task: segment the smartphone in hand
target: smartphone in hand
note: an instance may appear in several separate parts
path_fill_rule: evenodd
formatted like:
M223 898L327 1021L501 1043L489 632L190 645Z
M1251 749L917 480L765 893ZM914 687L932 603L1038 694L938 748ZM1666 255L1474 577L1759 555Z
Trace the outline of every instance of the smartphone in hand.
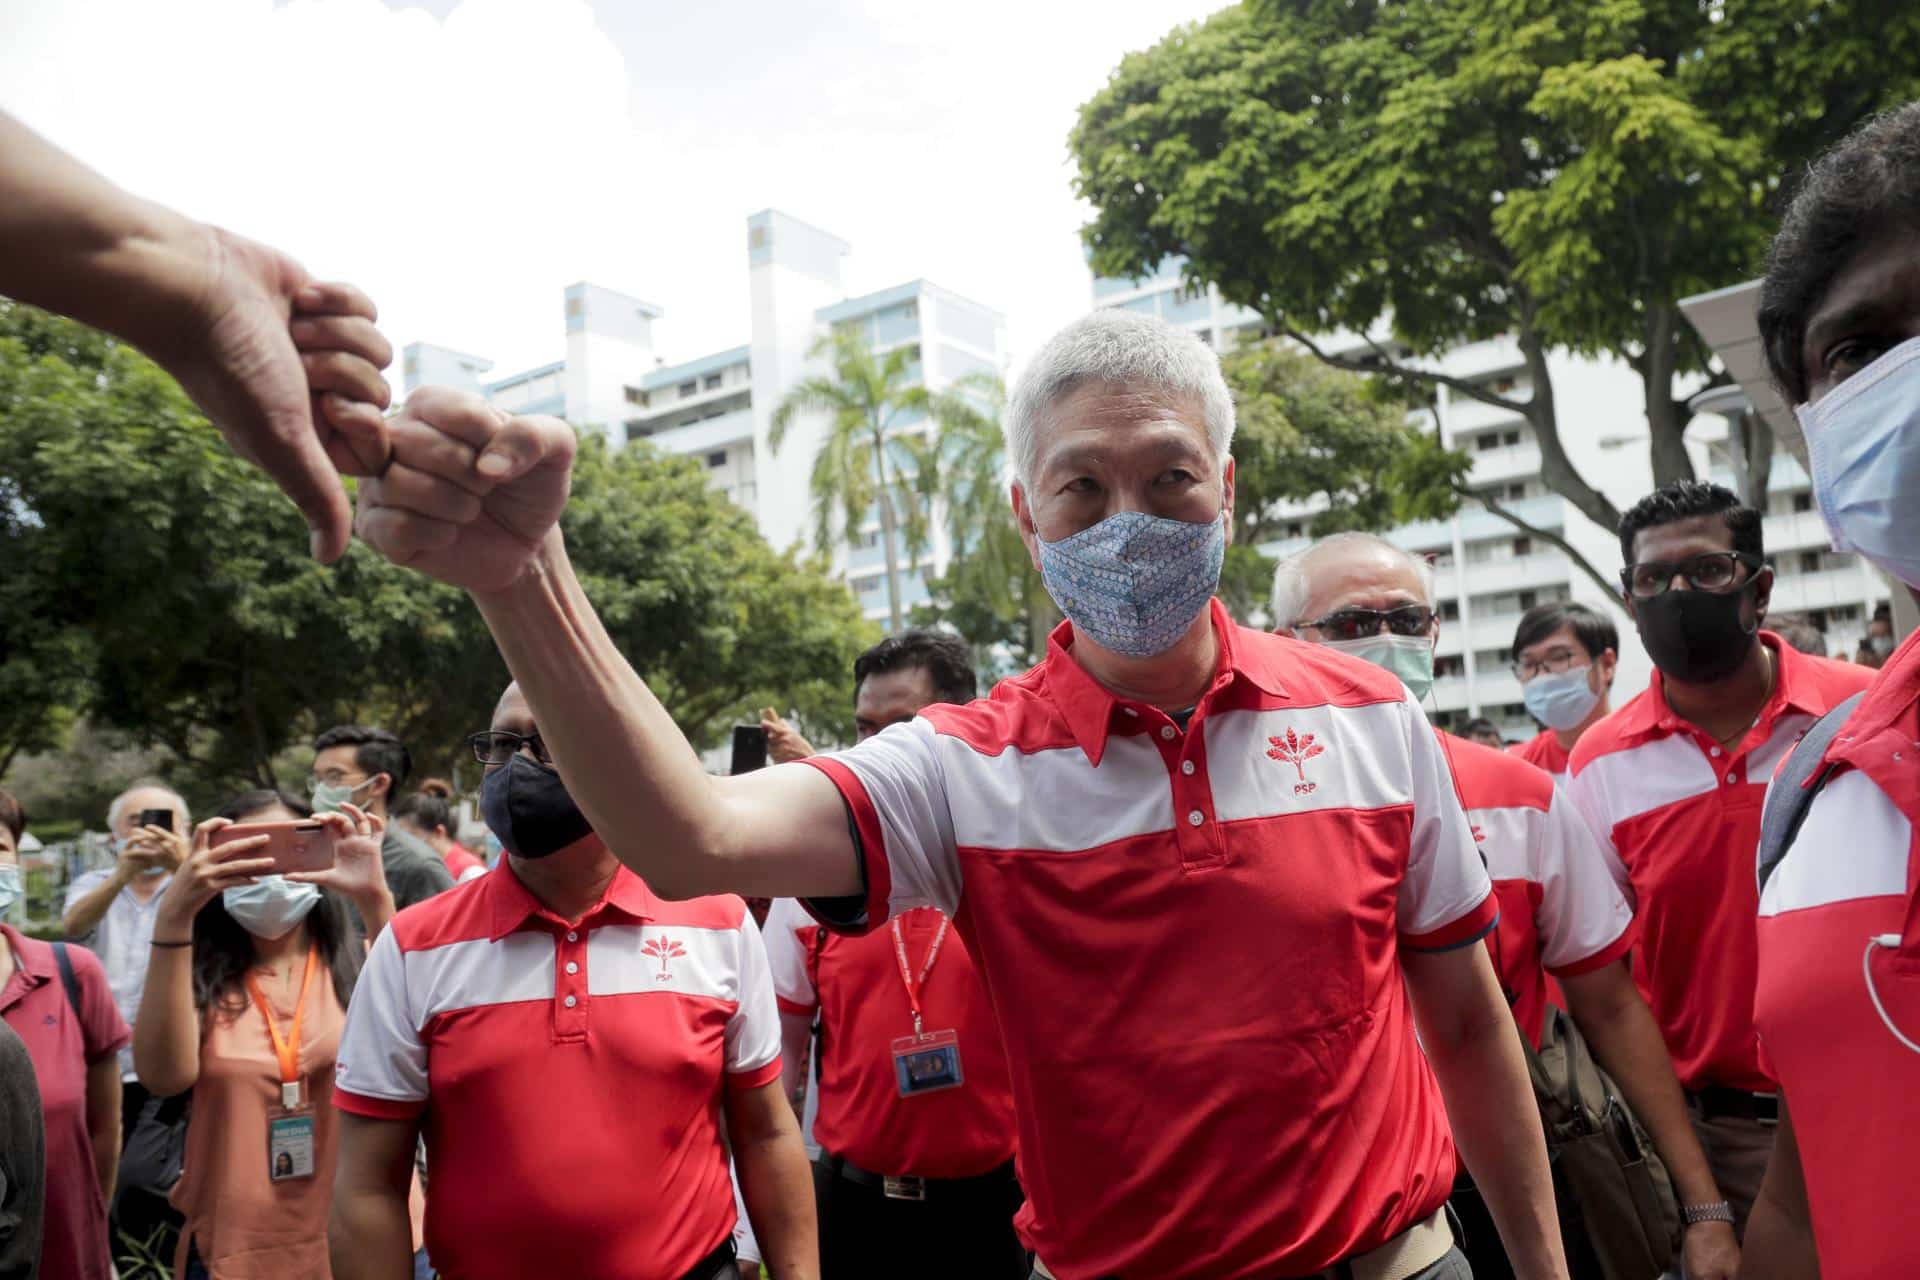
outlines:
M761 725L737 725L733 728L731 775L738 775L762 769L766 766L768 752L766 732Z
M210 845L216 848L234 841L262 835L270 837L265 849L251 856L268 856L274 860L274 873L321 871L330 868L334 862L334 838L332 829L316 820L287 821L233 824L222 828L211 835Z
M139 811L134 824L136 829L155 826L171 831L176 831L174 810L167 808L152 808Z

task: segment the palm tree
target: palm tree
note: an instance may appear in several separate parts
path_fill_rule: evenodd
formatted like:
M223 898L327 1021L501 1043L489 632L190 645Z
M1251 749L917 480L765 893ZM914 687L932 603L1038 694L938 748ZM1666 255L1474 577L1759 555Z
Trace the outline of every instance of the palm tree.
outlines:
M917 477L933 465L933 446L927 434L910 429L934 415L934 398L925 386L908 384L918 347L902 345L877 358L860 335L836 330L816 343L811 354L830 357L831 372L803 379L786 394L772 416L768 441L778 451L796 414L814 411L828 416L827 432L813 461L809 483L817 551L830 558L836 543L859 528L869 508L878 507L889 600L891 630L896 634L904 628L899 578L901 549L915 562L926 549L929 525L927 504L919 500Z

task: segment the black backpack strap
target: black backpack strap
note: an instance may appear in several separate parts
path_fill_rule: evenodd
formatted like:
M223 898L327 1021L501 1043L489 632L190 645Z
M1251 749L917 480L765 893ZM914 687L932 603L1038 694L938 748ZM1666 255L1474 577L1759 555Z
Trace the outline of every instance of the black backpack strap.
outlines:
M51 946L66 997L77 1019L83 1019L81 995L78 980L71 961L67 944L63 942L53 942Z
M1757 854L1757 878L1760 889L1790 849L1816 797L1832 771L1825 763L1826 752L1865 695L1859 692L1831 709L1806 731L1775 776L1766 795Z

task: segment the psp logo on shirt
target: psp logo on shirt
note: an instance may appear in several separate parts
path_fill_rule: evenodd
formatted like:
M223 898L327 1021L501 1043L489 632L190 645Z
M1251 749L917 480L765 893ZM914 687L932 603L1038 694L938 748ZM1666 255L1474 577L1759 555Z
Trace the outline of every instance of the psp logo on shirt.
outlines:
M1290 725L1281 736L1269 737L1270 748L1265 754L1273 760L1295 766L1298 778L1294 791L1295 796L1310 794L1317 789L1317 783L1307 779L1304 768L1305 762L1324 753L1326 747L1316 742L1314 733L1298 735Z
M681 943L665 936L648 938L641 948L642 953L659 958L660 964L659 972L655 976L656 982L668 982L674 978L669 966L670 959L686 956L687 952Z

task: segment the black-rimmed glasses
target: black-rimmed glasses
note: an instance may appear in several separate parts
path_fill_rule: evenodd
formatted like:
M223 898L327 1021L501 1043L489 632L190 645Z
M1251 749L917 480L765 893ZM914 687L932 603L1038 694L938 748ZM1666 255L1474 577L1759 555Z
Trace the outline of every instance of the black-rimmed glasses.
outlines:
M1749 553L1728 551L1702 554L1675 561L1650 561L1627 566L1621 573L1622 586L1634 597L1644 599L1659 596L1667 591L1676 577L1684 578L1692 589L1713 592L1727 591L1739 580L1739 568L1745 565L1750 575L1763 565L1762 559Z
M468 741L476 760L491 767L505 766L524 746L530 745L537 760L544 764L552 764L551 758L544 742L538 733L522 735L506 731L484 731L470 735Z

